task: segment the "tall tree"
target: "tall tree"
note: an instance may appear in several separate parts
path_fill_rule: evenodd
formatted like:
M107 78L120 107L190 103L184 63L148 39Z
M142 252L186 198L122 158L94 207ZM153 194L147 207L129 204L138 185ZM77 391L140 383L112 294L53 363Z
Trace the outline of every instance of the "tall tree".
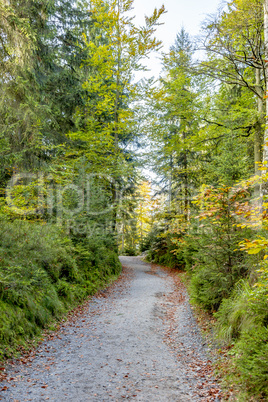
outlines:
M254 138L254 150L255 170L257 174L259 165L262 160L262 146L263 132L262 125L264 121L264 108L265 78L266 74L264 56L263 23L263 4L262 0L233 0L219 15L214 18L209 18L204 26L203 44L200 46L208 53L208 59L200 63L199 71L216 79L228 84L245 88L253 93L256 99L257 111L256 120L253 126Z
M191 137L195 134L198 127L197 98L197 94L195 93L193 76L190 74L191 68L192 47L189 35L182 29L177 35L175 43L171 48L169 53L163 58L163 68L164 76L160 81L160 86L156 90L152 99L154 104L151 115L153 122L152 126L153 130L152 134L157 143L157 162L158 166L157 170L165 176L167 182L169 195L169 203L174 197L174 192L178 193L176 198L180 199L180 208L187 220L189 209L189 200L191 196L191 173L193 157L191 142Z
M84 33L84 44L87 54L82 65L88 67L89 75L83 85L86 91L85 106L77 110L77 121L85 121L85 127L71 134L71 138L83 144L76 155L86 157L88 161L96 172L101 170L105 174L109 174L112 178L112 185L113 201L115 208L114 227L116 226L117 212L117 195L116 186L120 187L130 172L129 163L129 152L125 152L125 148L135 132L135 119L134 102L138 95L137 85L133 81L135 71L143 70L142 60L148 56L150 52L161 48L161 42L156 39L154 35L161 16L165 11L163 6L159 10L155 9L151 17L145 17L145 27L136 27L130 14L134 0L115 0L108 2L97 0L92 0L90 10L91 17L96 30L95 35L87 37Z
M1 5L1 11L0 34L1 38L0 53L2 69L1 68L0 84L3 95L0 104L0 121L3 146L1 150L3 186L6 182L6 172L10 166L17 166L19 170L38 168L47 160L56 155L55 145L66 141L66 132L74 129L75 123L74 115L77 105L82 104L82 94L86 91L81 87L86 73L80 69L83 52L79 46L82 41L82 30L89 31L88 13L85 9L86 3L80 9L73 0L51 1L36 1L28 0L24 2L10 1Z

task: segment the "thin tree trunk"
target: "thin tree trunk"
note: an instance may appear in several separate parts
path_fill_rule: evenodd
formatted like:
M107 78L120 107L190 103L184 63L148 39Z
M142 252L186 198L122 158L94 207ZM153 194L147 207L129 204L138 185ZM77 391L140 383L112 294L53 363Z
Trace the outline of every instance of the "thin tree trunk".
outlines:
M264 0L264 37L265 51L266 71L265 85L266 89L265 88L266 106L266 119L265 117L266 122L264 136L263 157L263 163L268 163L268 99L267 95L268 81L268 33L268 0Z
M261 175L260 165L262 161L262 135L263 137L262 127L264 116L263 92L261 85L261 73L260 69L255 69L256 85L256 89L258 93L257 101L258 119L255 127L254 142L254 154L255 174L257 177ZM254 200L259 204L261 189L260 183L256 183L254 190Z
M263 163L267 165L268 165L268 99L267 95L268 81L268 30L268 0L264 0L264 34L265 56L266 65L265 84L265 92L266 106L265 129L264 133L263 154ZM264 195L265 197L268 193L268 185L267 180L263 180L261 187L261 200L263 201ZM263 169L263 174L267 174L267 169L265 169L264 171Z
M189 206L188 197L188 170L187 172L188 166L187 154L185 151L184 156L184 160L185 178L185 199L184 201L185 217L186 222L188 219L188 210Z
M117 11L118 15L117 28L117 61L116 84L116 92L114 108L114 141L115 163L115 168L113 188L113 203L114 207L113 226L114 233L116 233L117 229L118 202L118 198L117 187L119 180L118 174L119 168L118 164L119 148L119 113L120 91L120 79L121 57L121 42L120 19L120 0L117 0Z
M125 228L124 219L124 215L122 218L123 221L122 226L122 252L124 252L125 244L125 238L124 234Z
M185 221L189 220L188 219L189 202L188 201L188 164L187 153L185 149L183 157L184 159L184 193L185 191L184 198L184 211ZM183 133L183 136L185 142L186 137L185 133Z
M168 202L169 212L171 212L172 196L172 170L173 166L172 155L170 155L170 166L169 183L169 187L168 192L169 190L169 195Z
M263 92L261 86L261 77L260 73L261 73L260 69L256 69L256 88L258 92L259 95L257 99L257 107L259 118L258 116L258 121L255 132L254 141L254 154L255 170L255 174L260 174L259 165L262 161L261 157L262 139L262 126L264 114L263 96Z

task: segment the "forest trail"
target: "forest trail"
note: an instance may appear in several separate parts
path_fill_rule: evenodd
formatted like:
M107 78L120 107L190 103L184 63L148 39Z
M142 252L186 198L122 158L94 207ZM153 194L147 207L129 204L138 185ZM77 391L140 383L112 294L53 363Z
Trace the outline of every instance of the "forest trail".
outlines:
M59 331L43 342L33 357L18 363L8 369L9 382L1 383L0 399L7 401L91 401L95 402L106 401L121 401L126 400L155 402L168 401L220 401L219 390L212 377L211 366L204 343L192 314L184 287L172 272L144 262L138 257L120 257L124 268L121 278L106 290L101 292L86 303L79 315L69 319Z

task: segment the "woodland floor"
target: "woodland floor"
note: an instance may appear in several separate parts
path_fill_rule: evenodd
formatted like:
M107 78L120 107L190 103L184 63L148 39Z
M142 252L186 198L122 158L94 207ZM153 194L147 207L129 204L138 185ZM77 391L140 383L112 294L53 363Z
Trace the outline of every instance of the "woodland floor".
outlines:
M6 379L0 385L0 399L6 401L91 401L95 402L106 401L121 401L126 400L155 402L168 401L221 401L220 392L213 378L208 352L192 314L185 289L178 277L172 270L164 269L144 262L138 257L122 257L121 261L124 267L122 276L117 282L88 301L73 314L61 327L58 331L50 335L31 355L11 364L7 369Z

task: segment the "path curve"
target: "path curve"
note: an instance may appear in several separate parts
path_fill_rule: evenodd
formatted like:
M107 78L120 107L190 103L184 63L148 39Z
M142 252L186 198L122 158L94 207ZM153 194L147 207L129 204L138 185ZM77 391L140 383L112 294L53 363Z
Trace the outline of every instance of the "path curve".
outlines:
M122 401L126 399L145 402L180 401L220 401L219 391L211 375L211 363L207 355L204 343L192 314L183 285L178 287L169 271L144 262L138 257L120 257L124 268L122 279L87 302L80 316L70 320L64 324L59 332L43 342L36 353L26 361L21 360L8 370L9 381L0 384L0 399L7 401L68 401L81 402Z

